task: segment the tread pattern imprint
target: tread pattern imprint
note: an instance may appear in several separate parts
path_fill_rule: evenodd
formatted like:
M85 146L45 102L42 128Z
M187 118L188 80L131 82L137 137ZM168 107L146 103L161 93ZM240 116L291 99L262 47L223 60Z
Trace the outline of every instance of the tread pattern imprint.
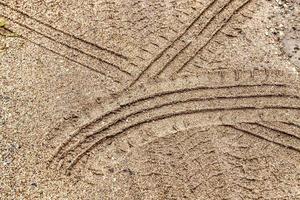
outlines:
M164 81L137 87L119 94L103 102L100 110L95 117L78 126L69 133L67 138L56 138L60 144L56 147L53 155L49 161L49 167L56 170L62 171L69 175L75 175L103 192L109 191L118 196L125 196L129 199L157 199L163 196L166 199L221 199L258 198L269 196L275 199L285 199L287 194L290 199L299 199L300 125L300 98L297 85L297 75L293 71L267 70L251 70L249 71L230 71L204 73L200 76L180 78L170 81ZM120 188L114 188L115 182L122 183ZM291 181L298 184L292 186L288 185ZM286 191L287 187L292 190Z
M244 41L242 26L260 6L260 1L251 0L169 1L101 1L103 23L115 17L119 22L103 24L103 32L124 32L117 37L127 38L127 42L121 41L114 44L112 38L102 38L102 44L93 42L98 38L87 39L84 34L80 35L53 25L17 8L7 1L0 0L0 16L11 22L11 26L4 31L19 33L22 38L31 42L78 65L100 74L126 86L123 90L90 107L81 124L70 125L65 122L55 130L55 137L47 138L54 148L49 148L52 155L48 162L48 169L77 178L94 188L100 193L109 193L127 199L300 199L300 98L298 76L295 69L277 69L269 67L238 66L219 60L228 50L225 43L233 38ZM132 15L122 19L127 8L133 9ZM154 19L149 16L149 12L156 12Z

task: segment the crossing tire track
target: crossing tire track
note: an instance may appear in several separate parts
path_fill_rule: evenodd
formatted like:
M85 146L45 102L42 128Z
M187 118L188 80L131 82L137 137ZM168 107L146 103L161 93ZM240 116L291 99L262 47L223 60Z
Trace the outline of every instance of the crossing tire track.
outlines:
M230 1L225 2L225 4L222 4L222 5L212 16L209 20L205 22L204 26L200 29L200 31L197 35L196 41L199 40L203 39L201 38L202 34L209 26L219 15L222 12L234 1L232 0L228 0ZM159 76L168 68L171 64L172 63L179 57L179 55L183 54L186 49L191 46L190 43L187 45L176 54L172 57L172 59L167 62L155 75L154 77Z
M252 1L250 0L246 0L233 11L230 15L225 17L225 20L221 20L221 25L216 29L211 32L210 31L210 35L206 41L201 39L200 38L193 48L196 50L190 50L188 51L193 53L191 53L192 55L190 56L182 55L180 59L180 62L176 62L177 64L173 66L163 68L165 69L159 73L160 77L169 77L176 74L180 73L200 52L206 47L210 44L210 42L214 40L214 39L231 20L238 13ZM220 10L224 12L226 11L224 10ZM202 42L205 41L204 43Z
M157 77L164 78L168 78L176 73L179 73L200 51L204 49L227 24L231 21L232 17L239 13L243 8L251 2L251 0L248 1L230 0L225 2L223 1L214 1L210 3L192 23L187 30L196 27L201 27L199 31L187 32L184 33L189 36L188 39L184 39L184 35L182 35L175 40L170 46L170 49L165 49L162 53L158 55L157 59L154 59L138 77L133 81L129 87L133 86L138 82L146 82L150 79L154 79ZM204 17L205 22L204 25L198 23L198 21ZM228 9L233 11L231 13L227 13ZM224 20L219 20L224 18L222 17L225 13ZM235 6L236 10L232 10ZM193 41L190 41L192 37ZM207 12L211 10L214 11Z
M168 114L151 118L149 119L145 119L142 121L123 128L116 132L112 134L102 137L91 143L89 142L84 141L84 143L80 142L76 144L79 144L76 148L71 150L71 151L76 153L76 156L71 159L71 161L69 165L68 165L66 169L70 170L78 163L80 159L86 155L93 149L97 146L102 144L108 141L113 141L124 133L124 134L128 131L132 129L140 126L146 124L168 119L179 116L186 116L194 114L212 112L238 111L242 111L257 110L257 111L272 110L276 111L276 109L289 111L290 110L299 110L300 106L296 107L278 106L271 106L267 107L264 109L257 109L254 105L251 107L240 107L227 109L221 108L214 109L194 110L182 111L184 112ZM83 151L79 151L79 149L84 149ZM88 135L89 138L93 135Z
M160 59L165 56L167 56L167 52L175 46L181 39L183 37L188 33L191 28L194 28L195 25L199 20L218 0L212 0L199 14L192 22L192 23L187 26L177 38L173 41L158 54L152 59L152 60L145 68L132 82L129 87L131 87L140 82L140 79L143 79L142 80L147 77L149 73L151 74L151 72L148 72L152 67L154 65L157 63L157 65L161 65L161 63Z
M300 130L298 129L292 129L291 131L291 125L285 124L287 123L279 122L274 122L270 123L266 122L259 122L261 123L257 123L257 125L269 130L274 131L272 132L277 132L284 135L288 135L286 136L292 138L295 140L296 140L300 141Z

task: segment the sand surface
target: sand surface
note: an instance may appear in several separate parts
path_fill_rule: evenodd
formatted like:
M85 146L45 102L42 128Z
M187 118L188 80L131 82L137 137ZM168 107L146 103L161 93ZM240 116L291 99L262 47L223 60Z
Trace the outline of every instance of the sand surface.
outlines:
M66 1L34 0L0 0L0 200L60 199L119 200L213 199L248 200L257 199L300 200L300 85L298 72L300 68L300 1L296 0L135 0L70 0Z

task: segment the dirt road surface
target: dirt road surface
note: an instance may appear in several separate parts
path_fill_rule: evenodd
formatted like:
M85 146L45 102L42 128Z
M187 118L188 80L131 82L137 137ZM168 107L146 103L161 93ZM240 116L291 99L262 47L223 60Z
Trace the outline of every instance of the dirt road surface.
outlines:
M0 0L0 200L63 199L116 200L217 199L243 200L263 199L300 200L300 84L299 80L300 58L300 0L294 0L127 0L79 0L60 1L38 0Z

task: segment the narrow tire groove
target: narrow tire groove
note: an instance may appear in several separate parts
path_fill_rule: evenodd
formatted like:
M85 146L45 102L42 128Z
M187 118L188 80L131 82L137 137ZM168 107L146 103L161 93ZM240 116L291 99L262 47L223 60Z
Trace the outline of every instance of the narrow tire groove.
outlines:
M97 140L93 143L87 148L85 149L72 160L70 164L67 168L67 171L71 170L81 158L95 147L110 139L112 139L133 128L144 124L156 121L158 121L171 118L177 116L187 115L194 114L201 112L212 112L211 108L206 110L190 110L177 113L173 113L156 117L156 118L147 119L143 121L129 126L124 128L120 131L114 134L108 135L104 137ZM255 110L276 109L282 109L299 110L300 108L300 107L296 107L276 106L271 107L273 106L266 107L262 109L259 108L259 109L254 106L252 107L247 106L245 107L234 108L226 109L213 109L213 111L240 110ZM296 151L300 153L300 150L294 147L284 145L280 143L275 142L273 143L279 144L288 148ZM260 138L266 140L268 140L265 138L260 136ZM252 133L252 135L255 135L255 134ZM256 135L258 138L259 136Z
M261 127L264 127L262 128L268 129L272 131L277 132L281 134L288 135L290 137L300 141L300 137L297 136L286 132L281 130L280 129L271 127L264 123L260 122L259 123L257 122L256 124Z
M211 7L218 1L216 0L212 0L207 7L205 7L193 21L181 34L157 55L146 67L130 84L128 88L129 88L135 85L144 74L150 69L152 65L162 57L166 51L173 47L174 44L182 38L193 25L200 19L202 15L206 13L209 9Z
M217 13L212 16L205 24L198 34L199 37L208 27L215 19L218 15L226 9L234 0L230 0L219 9ZM183 48L168 61L154 76L155 77L160 76L169 66L180 54L184 52L184 51L190 44L190 43Z
M286 85L280 84L262 84L258 85L244 85L230 86L210 87L205 86L205 87L201 86L199 87L189 88L179 89L172 91L161 92L143 97L137 99L124 104L119 107L108 112L81 126L73 132L67 140L60 146L58 148L54 156L54 158L63 147L67 143L84 129L93 124L98 122L111 115L124 109L139 103L149 100L154 100L158 97L162 97L174 94L179 94L191 91L201 90L218 89L223 89L244 88L251 88L260 86L261 87L275 87L273 86L280 87L286 87Z
M39 47L48 51L52 53L62 57L68 60L81 66L98 74L101 74L102 76L110 78L110 79L119 84L120 84L120 81L113 77L104 73L103 72L89 66L77 61L62 54L46 47L27 38L22 35L18 35L23 39L26 40L35 45L39 46ZM12 33L13 33L13 31L7 28L4 28L8 31ZM1 13L0 16L2 16Z
M256 134L251 131L241 127L242 126L232 125L222 125L228 127L230 127L231 128L245 133L266 141L280 146L284 148L286 148L294 151L298 153L300 153L300 149L296 148L292 146L286 145L279 142L273 141L269 139L262 136Z
M103 132L118 124L123 122L127 119L131 117L134 117L139 114L144 114L150 111L152 111L168 106L172 106L180 104L195 102L209 101L216 100L240 99L247 99L262 98L283 97L289 97L291 96L280 95L276 94L278 95L270 95L250 96L246 96L248 95L242 96L234 96L230 97L226 96L222 97L202 98L199 98L195 97L187 100L183 100L173 101L159 105L156 105L152 107L139 110L126 115L119 118L107 124L99 129L94 130L93 132L89 134L84 137L84 141L91 138L92 139L96 136L102 132ZM77 146L79 144L75 145L66 151L68 151L74 149L73 147ZM297 100L300 97L296 97ZM62 157L65 155L63 153Z
M40 35L50 40L68 48L78 52L92 58L104 63L112 66L121 72L127 75L128 76L132 77L132 74L122 69L118 66L114 64L104 60L89 53L87 53L75 47L73 47L63 42L58 41L49 36L46 35L36 30L15 20L7 16L1 14L0 16L4 17L18 25L23 27Z
M241 10L251 2L253 0L248 0L244 2L239 8L235 10L231 16L225 20L221 26L214 32L207 42L196 51L195 54L188 59L175 73L172 74L174 75L180 73L185 67L186 66L199 54L199 52L203 50L214 38L226 25L232 18L234 16Z
M91 42L85 40L69 33L63 31L48 24L33 17L17 9L16 9L9 5L4 2L0 1L0 5L1 5L10 9L20 14L45 26L56 31L66 35L82 42L95 47L101 50L106 51L114 55L122 58L127 60L129 59L125 56L113 51L106 48L100 46Z

